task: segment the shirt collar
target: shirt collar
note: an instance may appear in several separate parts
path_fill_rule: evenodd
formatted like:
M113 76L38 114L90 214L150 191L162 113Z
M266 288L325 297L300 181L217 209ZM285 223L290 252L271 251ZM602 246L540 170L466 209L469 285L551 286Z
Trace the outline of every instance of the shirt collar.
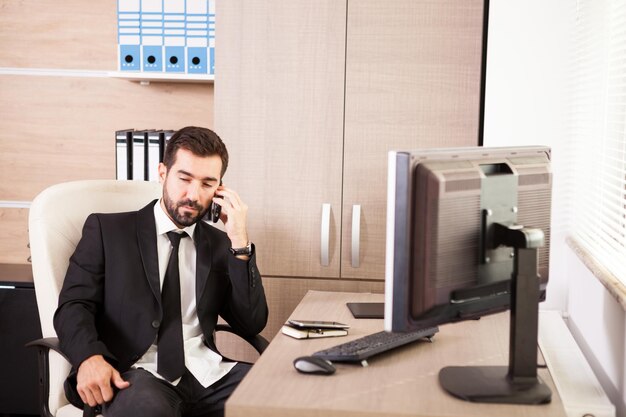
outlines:
M161 235L165 234L170 231L175 230L180 230L168 216L162 208L161 204L161 200L158 200L154 207L154 214L156 223L157 235ZM193 239L196 223L193 224L182 229L184 231Z

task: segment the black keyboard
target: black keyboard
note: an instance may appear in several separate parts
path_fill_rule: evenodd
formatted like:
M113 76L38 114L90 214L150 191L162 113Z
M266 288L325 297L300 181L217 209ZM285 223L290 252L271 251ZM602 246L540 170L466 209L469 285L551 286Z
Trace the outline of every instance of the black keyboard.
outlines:
M438 332L438 327L432 327L411 332L394 332L394 333L383 331L365 336L327 349L316 352L312 355L336 362L357 362L362 361L370 357L424 338L431 338L434 334Z

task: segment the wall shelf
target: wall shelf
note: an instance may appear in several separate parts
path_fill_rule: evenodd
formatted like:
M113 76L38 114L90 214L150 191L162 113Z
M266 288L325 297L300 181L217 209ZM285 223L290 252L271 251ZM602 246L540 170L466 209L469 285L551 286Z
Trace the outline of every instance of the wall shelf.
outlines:
M113 71L108 73L109 77L117 78L140 82L142 84L148 84L151 82L182 82L205 83L210 83L214 82L214 75L208 74L181 74L161 72L156 72L152 73L148 72Z
M32 201L25 201L5 200L0 200L0 208L30 208L31 202Z
M79 77L102 78L117 78L126 80L139 82L143 85L148 85L152 82L180 82L203 83L214 83L214 75L210 74L185 74L158 72L152 72L101 71L73 69L22 68L0 67L0 75L48 76L57 77Z
M22 68L0 67L0 75L13 75L36 76L68 77L78 77L101 78L108 77L108 72L106 71L85 70L75 69L60 69L38 68Z

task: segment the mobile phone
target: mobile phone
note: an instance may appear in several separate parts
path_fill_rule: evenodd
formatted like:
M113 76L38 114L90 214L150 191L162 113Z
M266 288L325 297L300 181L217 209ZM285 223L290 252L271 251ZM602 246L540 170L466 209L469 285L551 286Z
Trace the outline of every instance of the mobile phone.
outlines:
M213 201L210 206L210 219L213 223L217 223L220 217L221 211L221 206L217 204ZM223 198L221 197L215 196L214 198Z
M214 223L217 223L220 217L221 211L221 206L212 201L210 206L209 213L210 220ZM223 197L216 195L215 194L214 198L223 198ZM222 181L220 181L220 186L222 185Z
M327 321L305 320L299 320L294 319L288 320L288 324L289 324L295 327L302 328L325 328L332 329L330 328L339 329L348 329L350 326L346 324L332 321Z

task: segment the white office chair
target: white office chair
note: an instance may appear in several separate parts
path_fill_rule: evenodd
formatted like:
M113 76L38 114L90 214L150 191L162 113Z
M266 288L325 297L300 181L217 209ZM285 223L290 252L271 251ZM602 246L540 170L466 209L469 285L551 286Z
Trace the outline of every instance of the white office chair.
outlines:
M40 413L42 417L53 416L58 417L81 416L83 411L68 403L64 393L63 384L70 370L70 364L58 351L58 341L53 325L53 316L58 304L58 298L69 263L69 259L81 237L84 222L88 215L95 212L101 213L130 211L142 208L149 202L161 197L161 186L158 182L102 180L87 180L64 183L52 186L43 191L33 200L29 214L29 235L34 283L43 339L28 344L39 348L39 357L40 376L39 380L40 402ZM259 354L267 345L267 341L261 337L245 339ZM216 329L231 332L229 326L221 325Z

